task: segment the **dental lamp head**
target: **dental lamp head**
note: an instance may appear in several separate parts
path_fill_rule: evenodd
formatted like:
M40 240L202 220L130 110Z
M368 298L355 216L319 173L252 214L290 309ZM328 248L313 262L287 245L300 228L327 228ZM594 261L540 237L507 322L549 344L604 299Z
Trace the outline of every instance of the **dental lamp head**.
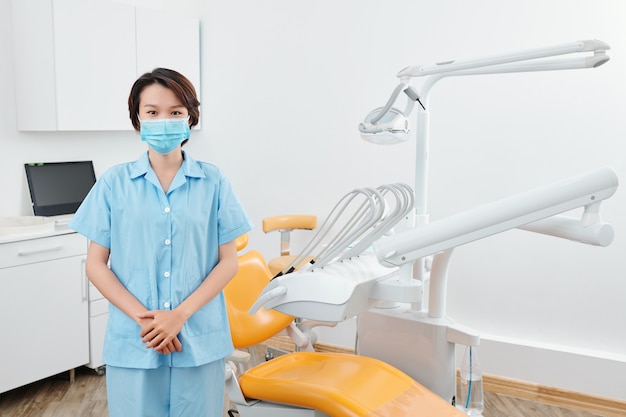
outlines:
M410 126L409 119L399 110L393 107L387 111L383 113L385 107L380 107L375 109L368 114L363 122L359 124L359 129L362 139L375 144L390 145L400 143L408 140L409 136Z
M410 86L406 80L402 80L402 84L398 85L385 105L375 109L368 114L363 122L359 124L359 129L362 139L369 142L377 144L390 145L403 142L409 138L410 124L408 117L412 112L415 102L419 102L423 109L424 107L420 100L418 93ZM404 112L392 106L402 91L407 95L407 102Z

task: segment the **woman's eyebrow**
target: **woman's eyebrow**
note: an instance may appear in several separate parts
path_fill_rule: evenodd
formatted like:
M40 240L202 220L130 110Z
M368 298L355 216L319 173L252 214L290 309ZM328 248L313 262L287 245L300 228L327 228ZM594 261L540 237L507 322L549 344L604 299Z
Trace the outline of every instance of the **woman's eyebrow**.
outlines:
M141 106L144 108L159 108L159 106L155 104L154 104L147 103ZM174 105L169 107L170 110L175 109L186 109L186 107L182 104L178 105Z

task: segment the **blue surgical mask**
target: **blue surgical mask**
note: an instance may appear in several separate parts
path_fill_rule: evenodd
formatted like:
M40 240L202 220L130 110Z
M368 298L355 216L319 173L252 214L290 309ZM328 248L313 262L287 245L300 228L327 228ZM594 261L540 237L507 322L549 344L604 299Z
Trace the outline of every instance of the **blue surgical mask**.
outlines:
M140 130L141 140L145 142L153 149L160 154L165 155L170 153L180 145L185 140L189 138L190 132L188 118L171 118L167 119L159 119L141 120L141 128Z

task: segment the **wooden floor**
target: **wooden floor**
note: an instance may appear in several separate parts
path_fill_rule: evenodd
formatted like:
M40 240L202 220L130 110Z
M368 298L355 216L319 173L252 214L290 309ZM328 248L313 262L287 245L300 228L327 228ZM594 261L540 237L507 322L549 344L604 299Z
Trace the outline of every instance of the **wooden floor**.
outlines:
M70 384L69 379L69 373L62 374L4 393L0 395L0 417L108 417L106 398L105 376L99 376L93 371L87 368L80 368L76 370L74 383ZM579 411L565 409L488 392L486 392L484 417L529 417L533 416L550 417L596 417L597 415Z

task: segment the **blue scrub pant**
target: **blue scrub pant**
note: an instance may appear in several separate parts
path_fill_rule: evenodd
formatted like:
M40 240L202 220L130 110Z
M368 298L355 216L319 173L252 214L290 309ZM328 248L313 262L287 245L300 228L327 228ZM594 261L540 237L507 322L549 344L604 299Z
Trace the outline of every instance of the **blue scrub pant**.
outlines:
M202 366L189 368L173 368L164 366L157 369L137 369L106 366L106 380L109 416L114 417L221 417L223 412L224 394L224 372L225 365L223 359Z

